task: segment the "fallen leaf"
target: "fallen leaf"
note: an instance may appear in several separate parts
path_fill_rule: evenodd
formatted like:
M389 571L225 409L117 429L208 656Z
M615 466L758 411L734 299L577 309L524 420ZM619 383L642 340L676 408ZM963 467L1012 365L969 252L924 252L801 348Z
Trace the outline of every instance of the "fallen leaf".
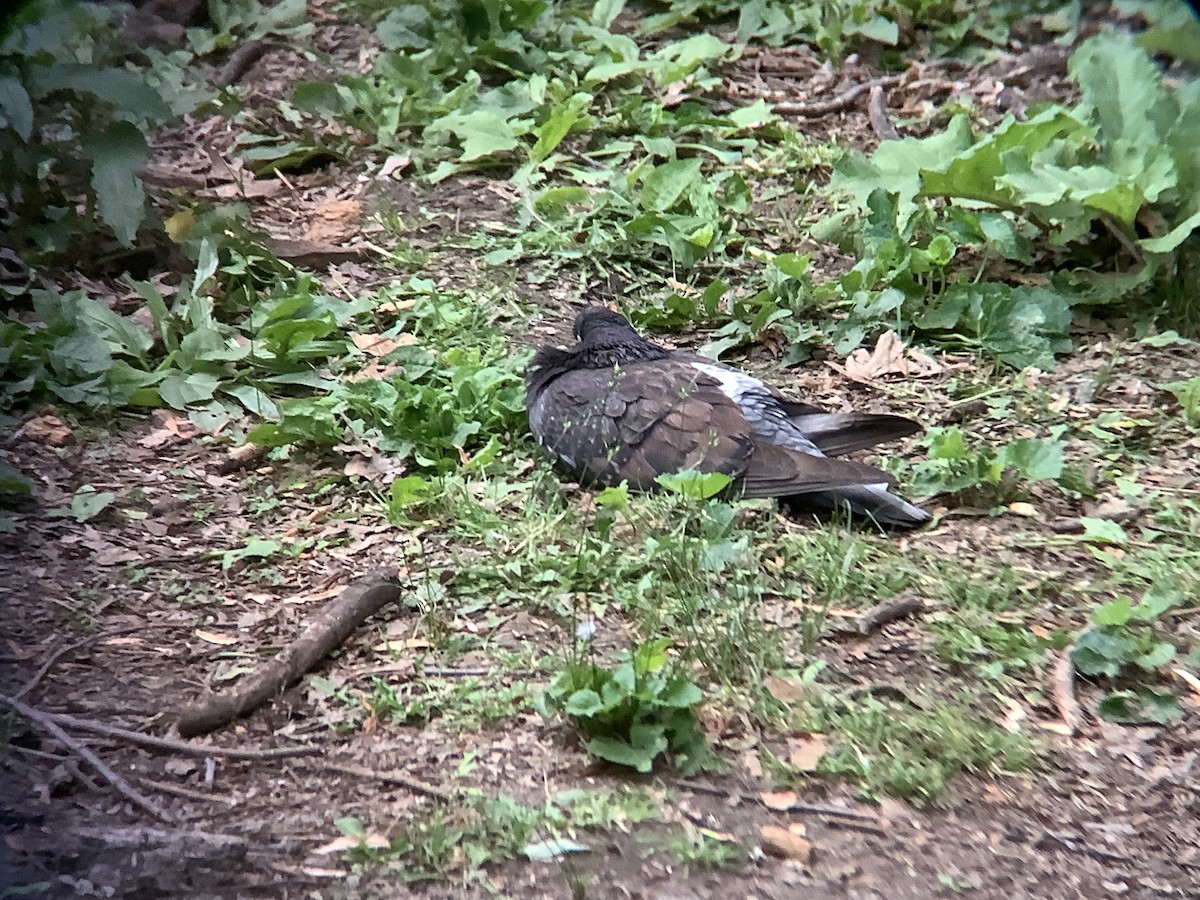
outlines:
M760 794L760 798L766 808L776 811L786 811L793 808L796 805L798 797L795 791L783 791L781 792L764 792Z
M337 596L343 592L344 588L340 586L312 594L295 595L285 599L281 602L289 604L304 604L323 601Z
M763 851L777 857L807 864L812 861L814 845L804 836L803 825L796 823L788 828L768 825L761 828L760 835Z
M431 646L428 640L421 638L409 638L398 640L390 640L374 645L373 650L382 651L402 652L408 650L421 649L425 649Z
M196 637L206 642L223 646L229 646L238 642L238 638L231 636L204 630L198 628L195 632Z
M379 178L389 178L395 173L407 168L411 161L411 155L407 153L401 154L393 154L388 157L381 168L379 174Z
M313 219L303 235L304 240L319 242L336 242L354 235L359 229L357 224L362 214L362 204L354 200L327 200L314 210Z
M13 439L22 438L56 447L61 447L73 443L74 437L69 427L60 419L56 416L51 414L44 414L29 420L18 430Z
M906 349L895 331L889 330L879 337L872 352L860 347L852 352L845 361L842 370L849 378L862 382L867 382L885 375L894 374L909 377L926 377L940 373L943 367L920 349Z
M1028 518L1033 518L1037 517L1037 510L1035 506L1027 502L1018 501L1009 504L1008 510L1015 515Z
M788 761L790 766L800 772L809 772L814 771L821 758L829 748L829 741L824 735L812 735L803 739L794 739L789 741L789 754Z
M793 703L805 695L807 688L802 682L794 679L788 679L773 675L764 678L763 684L772 697L782 703L787 704Z

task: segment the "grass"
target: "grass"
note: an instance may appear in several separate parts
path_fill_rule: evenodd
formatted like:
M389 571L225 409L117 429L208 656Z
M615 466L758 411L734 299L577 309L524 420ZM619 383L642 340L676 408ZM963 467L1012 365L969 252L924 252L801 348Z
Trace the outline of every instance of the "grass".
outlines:
M225 539L199 559L228 584L286 591L308 558L352 543L326 522L390 528L407 539L392 553L417 574L403 609L408 645L381 631L361 653L378 662L483 666L486 676L344 679L336 669L309 680L311 700L338 734L437 726L458 738L519 727L565 737L583 704L534 721L539 695L573 665L615 678L624 653L658 646L663 669L704 695L693 711L716 757L740 765L720 726L734 720L755 745L771 749L797 730L826 735L830 747L812 769L763 753L770 785L846 782L862 795L938 804L954 777L1036 770L1042 755L1036 728L996 724L1014 704L1045 720L1048 666L1070 645L1090 633L1089 673L1111 718L1170 717L1168 664L1196 665L1196 633L1175 623L1200 597L1200 503L1194 495L1195 367L1182 371L1196 346L1165 326L1192 320L1179 280L1088 301L1045 276L1067 253L1029 196L1015 194L990 213L935 143L920 163L943 165L941 189L897 197L865 189L912 160L852 157L844 146L813 142L764 107L729 111L713 94L735 48L698 31L633 33L581 8L518 2L476 22L464 6L433 1L399 8L355 0L383 46L368 72L334 85L303 85L280 102L286 129L308 128L299 147L290 132L255 155L335 152L369 179L386 156L407 151L427 207L380 212L386 286L345 297L271 255L260 239L222 214L193 209L194 229L181 245L197 271L169 290L152 281L133 285L147 314L137 323L88 297L38 294L2 330L5 411L53 400L88 422L148 406L174 407L208 433L267 444L269 471L245 476L237 533L221 534L222 504L193 484L187 513ZM932 428L886 463L906 488L949 513L939 528L904 538L786 519L769 504L582 491L563 485L525 433L521 378L539 308L526 286L579 295L576 286L616 272L632 286L621 302L642 326L686 335L782 384L825 371L819 362L791 374L787 364L840 357L894 326L909 345L952 354L939 377L841 389L846 401L912 411ZM662 797L635 783L535 800L468 793L461 806L425 809L378 841L362 822L341 821L352 863L413 880L467 881L549 837L632 827L662 815ZM517 200L485 227L438 206L438 185L464 174L505 183ZM688 826L653 846L689 867L737 868L747 857L743 845ZM922 597L925 613L851 645L831 625L904 593ZM130 568L127 582L206 614L220 602L203 581ZM1079 163L1113 143L1084 109L1059 109L1063 156ZM825 20L783 23L757 40L799 36L836 56L864 36ZM68 523L103 525L132 492L102 509L85 491ZM970 38L934 17L895 37L899 48L922 30L957 48ZM797 247L812 239L852 260L819 270ZM628 689L655 729L679 708ZM989 165L987 133L959 133L962 153ZM391 480L344 472L350 454L390 468ZM1175 222L1184 213L1166 200L1146 201L1147 221ZM1094 207L1070 197L1074 231L1090 237ZM879 2L855 25L886 28L899 7ZM89 627L100 588L82 587L74 615ZM800 670L799 696L783 701L765 686ZM1105 268L1092 240L1080 242L1073 263ZM1090 504L1121 499L1131 515L1118 523ZM1072 308L1098 347L1072 346ZM692 10L705 21L732 13L732 4L704 3ZM331 511L298 527L295 507L320 503ZM538 637L513 641L506 625L536 623ZM345 122L361 130L368 160L345 137ZM1175 251L1180 273L1196 265L1185 242ZM441 243L416 236L453 218ZM1156 97L1169 90L1144 69L1143 86ZM671 760L640 755L654 778ZM558 749L583 766L585 744ZM935 142L952 120L924 122ZM1160 608L1140 601L1170 593L1180 599ZM1170 197L1165 187L1141 184L1147 197ZM1041 138L1021 121L1022 148ZM842 194L824 188L836 167ZM818 209L839 216L814 228ZM1132 614L1103 604L1124 597Z

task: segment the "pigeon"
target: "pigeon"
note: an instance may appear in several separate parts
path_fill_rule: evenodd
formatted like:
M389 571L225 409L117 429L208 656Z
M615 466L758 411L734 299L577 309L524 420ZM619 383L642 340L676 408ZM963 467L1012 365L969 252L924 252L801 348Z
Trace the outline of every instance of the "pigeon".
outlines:
M575 345L568 349L541 347L530 361L525 380L525 402L532 434L565 474L586 486L613 486L624 482L635 491L654 491L660 475L688 470L722 473L731 479L727 494L747 498L777 498L797 510L828 514L838 509L888 528L913 528L930 520L930 514L888 491L895 479L872 465L834 457L918 432L921 426L911 420L893 415L828 412L819 407L786 399L779 391L739 369L694 354L670 350L641 336L622 315L605 307L589 306L579 313L574 324Z

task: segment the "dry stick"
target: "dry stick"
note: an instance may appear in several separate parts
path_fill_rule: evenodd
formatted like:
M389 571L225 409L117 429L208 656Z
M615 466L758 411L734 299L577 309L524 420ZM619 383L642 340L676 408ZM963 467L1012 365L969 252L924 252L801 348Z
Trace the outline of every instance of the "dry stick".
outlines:
M397 569L375 571L361 577L343 591L341 595L326 605L302 634L271 661L248 677L233 690L219 694L211 694L181 712L178 721L178 732L185 737L208 733L258 708L302 676L349 637L366 619L386 605L399 599L401 593Z
M0 695L0 702L7 706L23 717L37 724L70 750L86 761L114 788L133 803L161 820L169 823L174 821L173 817L164 809L141 794L121 776L112 770L88 748L71 736L50 716L23 703L19 700L5 695Z
M62 646L50 653L34 675L13 695L15 699L22 699L40 683L59 659L71 652L91 642L137 630L141 626L132 626L98 634L90 635L76 642Z
M883 88L879 84L875 84L870 87L868 103L868 117L874 131L881 141L888 140L897 140L900 136L888 117L886 110L885 98Z
M859 97L873 87L888 88L900 83L901 75L883 77L857 85L827 101L812 103L777 103L772 107L777 114L786 115L795 115L812 118L819 117L844 110L854 104Z
M322 769L354 777L359 777L401 786L413 792L444 802L450 802L454 797L451 792L392 770L380 771L348 763L341 763L324 760L320 763Z
M220 86L229 87L241 80L254 64L266 54L273 46L271 42L261 39L244 44L233 52L219 71L214 81Z
M878 821L878 816L834 807L798 803L787 807L789 811L838 817L869 822ZM673 781L675 787L695 792L765 805L760 797L686 780Z
M150 735L87 719L82 719L59 713L45 713L47 717L62 726L122 740L149 749L168 750L182 755L200 758L219 757L238 760L264 760L319 755L322 751L317 747L289 747L265 749L227 748L209 744L191 744L180 740Z
M923 611L924 604L921 598L908 596L892 599L881 603L868 610L858 617L857 622L858 632L863 635L869 635L891 622L908 616Z
M1075 697L1075 671L1073 659L1073 643L1061 653L1052 670L1052 695L1056 706L1068 730L1067 735L1072 737L1084 721L1083 712Z
M189 789L181 786L148 778L143 777L138 779L139 783L146 787L184 798L205 802L218 802L230 806L236 806L239 802L231 796Z

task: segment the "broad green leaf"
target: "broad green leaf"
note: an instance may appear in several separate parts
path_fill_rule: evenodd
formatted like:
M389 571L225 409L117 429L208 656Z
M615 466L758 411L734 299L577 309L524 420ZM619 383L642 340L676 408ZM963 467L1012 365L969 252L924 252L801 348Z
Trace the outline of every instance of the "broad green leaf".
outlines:
M593 738L585 743L586 750L593 755L610 762L632 768L639 772L646 773L651 770L655 757L668 746L665 737L661 737L661 747L656 750L649 748L636 748L628 742L612 737L601 736Z
M461 161L471 161L514 149L518 146L518 141L509 122L495 112L487 110L479 110L466 114L454 114L439 121L445 129L455 134L462 143Z
M564 709L569 715L580 717L589 717L604 709L605 705L600 696L594 690L584 689L573 692L567 700Z
M382 45L389 50L422 50L432 46L435 24L429 10L421 3L403 3L397 5L376 27L376 35Z
M1097 706L1098 713L1107 720L1124 724L1141 724L1145 723L1164 724L1183 718L1183 711L1177 699L1170 693L1144 689L1136 691L1118 691L1105 696Z
M1161 72L1144 50L1133 43L1127 34L1101 33L1083 43L1069 60L1069 73L1079 85L1083 96L1082 109L1094 110L1100 129L1100 134L1110 146L1122 138L1144 148L1160 146L1168 131L1176 113L1173 102L1161 85Z
M642 189L639 199L641 206L645 209L657 212L665 212L674 206L686 190L695 187L701 178L701 162L697 157L665 163L654 168L644 175L642 181Z
M1095 612L1093 618L1096 624L1103 626L1122 626L1128 623L1132 616L1133 605L1129 599L1124 597L1102 604Z
M252 385L240 384L222 388L223 392L232 396L249 412L263 419L277 419L279 414L276 404L260 389Z
M0 458L0 494L12 494L31 495L33 487L32 482L19 469Z
M92 185L96 195L99 214L124 246L131 246L144 216L144 191L137 173L145 165L148 158L148 148L144 137L137 127L127 122L116 121L100 132L85 132L82 138L83 146L92 160Z
M216 376L206 373L193 373L188 375L171 374L162 380L158 389L164 403L173 408L181 410L195 403L211 400L220 384L220 380Z
M1052 440L1028 439L1023 438L1013 441L1004 447L999 457L1003 465L1015 468L1028 480L1055 480L1061 476L1064 466L1063 446L1061 442Z
M15 77L0 78L0 127L10 126L23 141L28 141L32 133L33 121L33 108L28 94L23 85Z
M1076 667L1082 674L1092 676L1101 675L1109 677L1116 677L1135 652L1137 647L1134 641L1123 636L1111 634L1099 629L1093 628L1084 632L1076 639L1073 652L1073 659Z
M69 508L51 511L51 515L71 517L78 523L86 522L96 517L114 501L116 496L113 492L105 491L97 491L95 487L89 484L81 487L74 495Z
M1135 664L1147 671L1154 671L1166 665L1174 659L1177 652L1175 647L1171 644L1164 641L1156 644L1149 651L1134 659Z
M704 500L714 497L722 492L731 484L732 480L728 475L716 472L704 473L693 471L687 471L678 473L659 475L655 481L666 490L694 500Z
M227 551L222 554L222 569L226 571L239 561L249 558L267 558L277 553L282 549L282 545L275 541L253 538L243 547Z
M1088 517L1084 517L1079 520L1084 528L1084 539L1090 541L1103 544L1124 545L1128 540L1124 530L1120 524L1111 520Z
M530 152L530 159L537 164L550 155L581 117L592 101L592 95L578 92L567 101L556 106L547 119L536 131L537 140Z

